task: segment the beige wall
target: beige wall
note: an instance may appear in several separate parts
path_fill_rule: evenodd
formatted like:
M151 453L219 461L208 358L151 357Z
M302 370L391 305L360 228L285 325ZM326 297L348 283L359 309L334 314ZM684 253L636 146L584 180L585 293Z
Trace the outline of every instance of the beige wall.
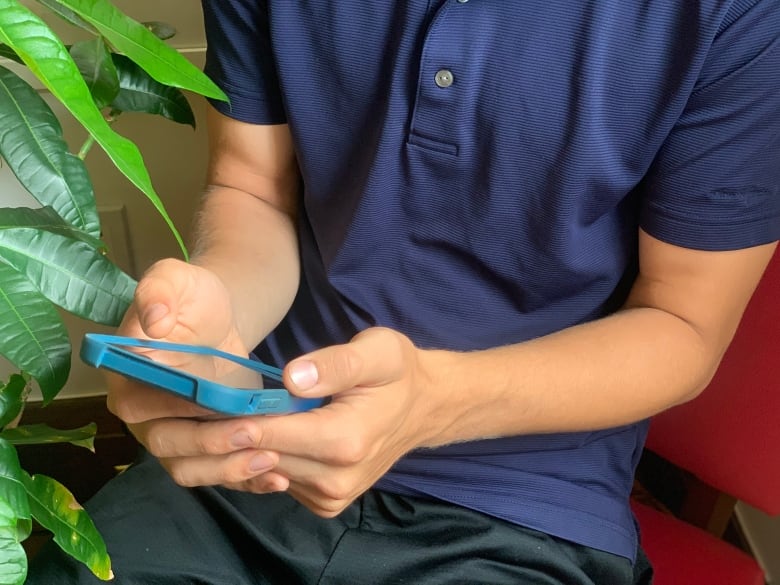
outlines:
M113 0L113 3L127 14L139 21L161 21L174 25L178 33L171 43L178 47L203 47L202 16L200 0ZM82 37L77 29L62 21L35 0L20 0L24 5L47 21L58 33L65 43L69 43Z
M154 185L175 223L186 237L189 231L190 219L202 188L206 161L205 102L202 98L190 96L199 127L195 132L188 126L177 125L162 118L129 113L122 116L115 125L116 130L136 142L144 156ZM98 146L90 152L86 162L92 175L99 207L103 209L124 209L127 222L127 233L105 233L105 239L119 247L113 253L125 266L132 265L139 273L160 257L179 255L177 244L152 206L141 193L116 171ZM202 28L202 17L199 0L168 0L163 2L142 0L122 0L115 3L136 19L164 21L174 25L179 32L170 42L197 65L202 66L205 44ZM73 373L60 396L69 397L99 394L105 392L101 376L77 360L78 342L85 332L105 329L65 315L74 345ZM35 203L17 185L13 176L4 165L0 170L0 206L11 206ZM74 152L85 139L85 131L41 88L42 94L61 118L66 138ZM77 39L68 25L49 15L42 6L33 0L24 0L25 4L42 16L69 42ZM0 379L4 379L11 370L7 363L0 363Z

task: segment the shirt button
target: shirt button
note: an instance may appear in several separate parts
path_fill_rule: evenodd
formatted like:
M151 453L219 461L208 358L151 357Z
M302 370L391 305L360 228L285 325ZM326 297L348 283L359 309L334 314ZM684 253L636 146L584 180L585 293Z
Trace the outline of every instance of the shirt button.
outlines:
M470 0L457 0L458 3L466 3Z
M435 82L437 86L441 88L445 88L449 87L454 83L454 79L453 75L451 71L446 69L440 69L435 75Z

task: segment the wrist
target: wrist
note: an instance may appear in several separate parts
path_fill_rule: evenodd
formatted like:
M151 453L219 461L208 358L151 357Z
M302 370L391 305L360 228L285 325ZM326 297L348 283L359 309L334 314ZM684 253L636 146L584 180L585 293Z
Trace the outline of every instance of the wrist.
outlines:
M458 372L462 354L456 352L443 350L418 350L418 377L416 381L417 390L421 399L422 440L419 446L431 448L463 440L459 435L460 420L467 409L464 404L466 398L462 390L464 381Z

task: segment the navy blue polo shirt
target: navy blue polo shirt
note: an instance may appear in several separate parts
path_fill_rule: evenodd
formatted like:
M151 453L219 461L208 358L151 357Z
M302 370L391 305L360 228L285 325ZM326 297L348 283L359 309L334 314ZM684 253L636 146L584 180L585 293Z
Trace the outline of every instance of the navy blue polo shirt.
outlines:
M776 0L693 0L557 2L549 0L412 0L397 2L362 0L203 0L209 46L206 71L231 98L230 105L214 103L223 114L254 124L290 123L303 180L300 226L302 285L289 315L265 343L263 356L279 363L314 348L345 341L367 326L382 325L404 332L420 347L468 351L525 341L609 314L620 306L636 273L638 225L657 238L681 246L714 251L747 247L780 239L780 2ZM376 484L383 490L438 498L633 559L638 540L627 501L647 426L644 422L604 431L500 438L411 452Z

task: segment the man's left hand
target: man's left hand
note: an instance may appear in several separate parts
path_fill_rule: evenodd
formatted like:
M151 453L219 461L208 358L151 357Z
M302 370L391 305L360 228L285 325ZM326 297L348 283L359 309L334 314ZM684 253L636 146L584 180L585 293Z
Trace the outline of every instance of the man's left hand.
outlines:
M328 405L307 412L280 416L259 416L212 420L162 418L131 425L131 430L153 455L157 456L178 484L186 486L219 485L255 493L286 491L318 515L328 517L337 515L372 485L405 453L426 443L434 434L435 408L429 395L430 379L423 364L425 351L417 349L407 337L390 329L375 327L361 332L347 344L324 348L290 362L284 370L285 383L292 393L304 397L332 397Z

